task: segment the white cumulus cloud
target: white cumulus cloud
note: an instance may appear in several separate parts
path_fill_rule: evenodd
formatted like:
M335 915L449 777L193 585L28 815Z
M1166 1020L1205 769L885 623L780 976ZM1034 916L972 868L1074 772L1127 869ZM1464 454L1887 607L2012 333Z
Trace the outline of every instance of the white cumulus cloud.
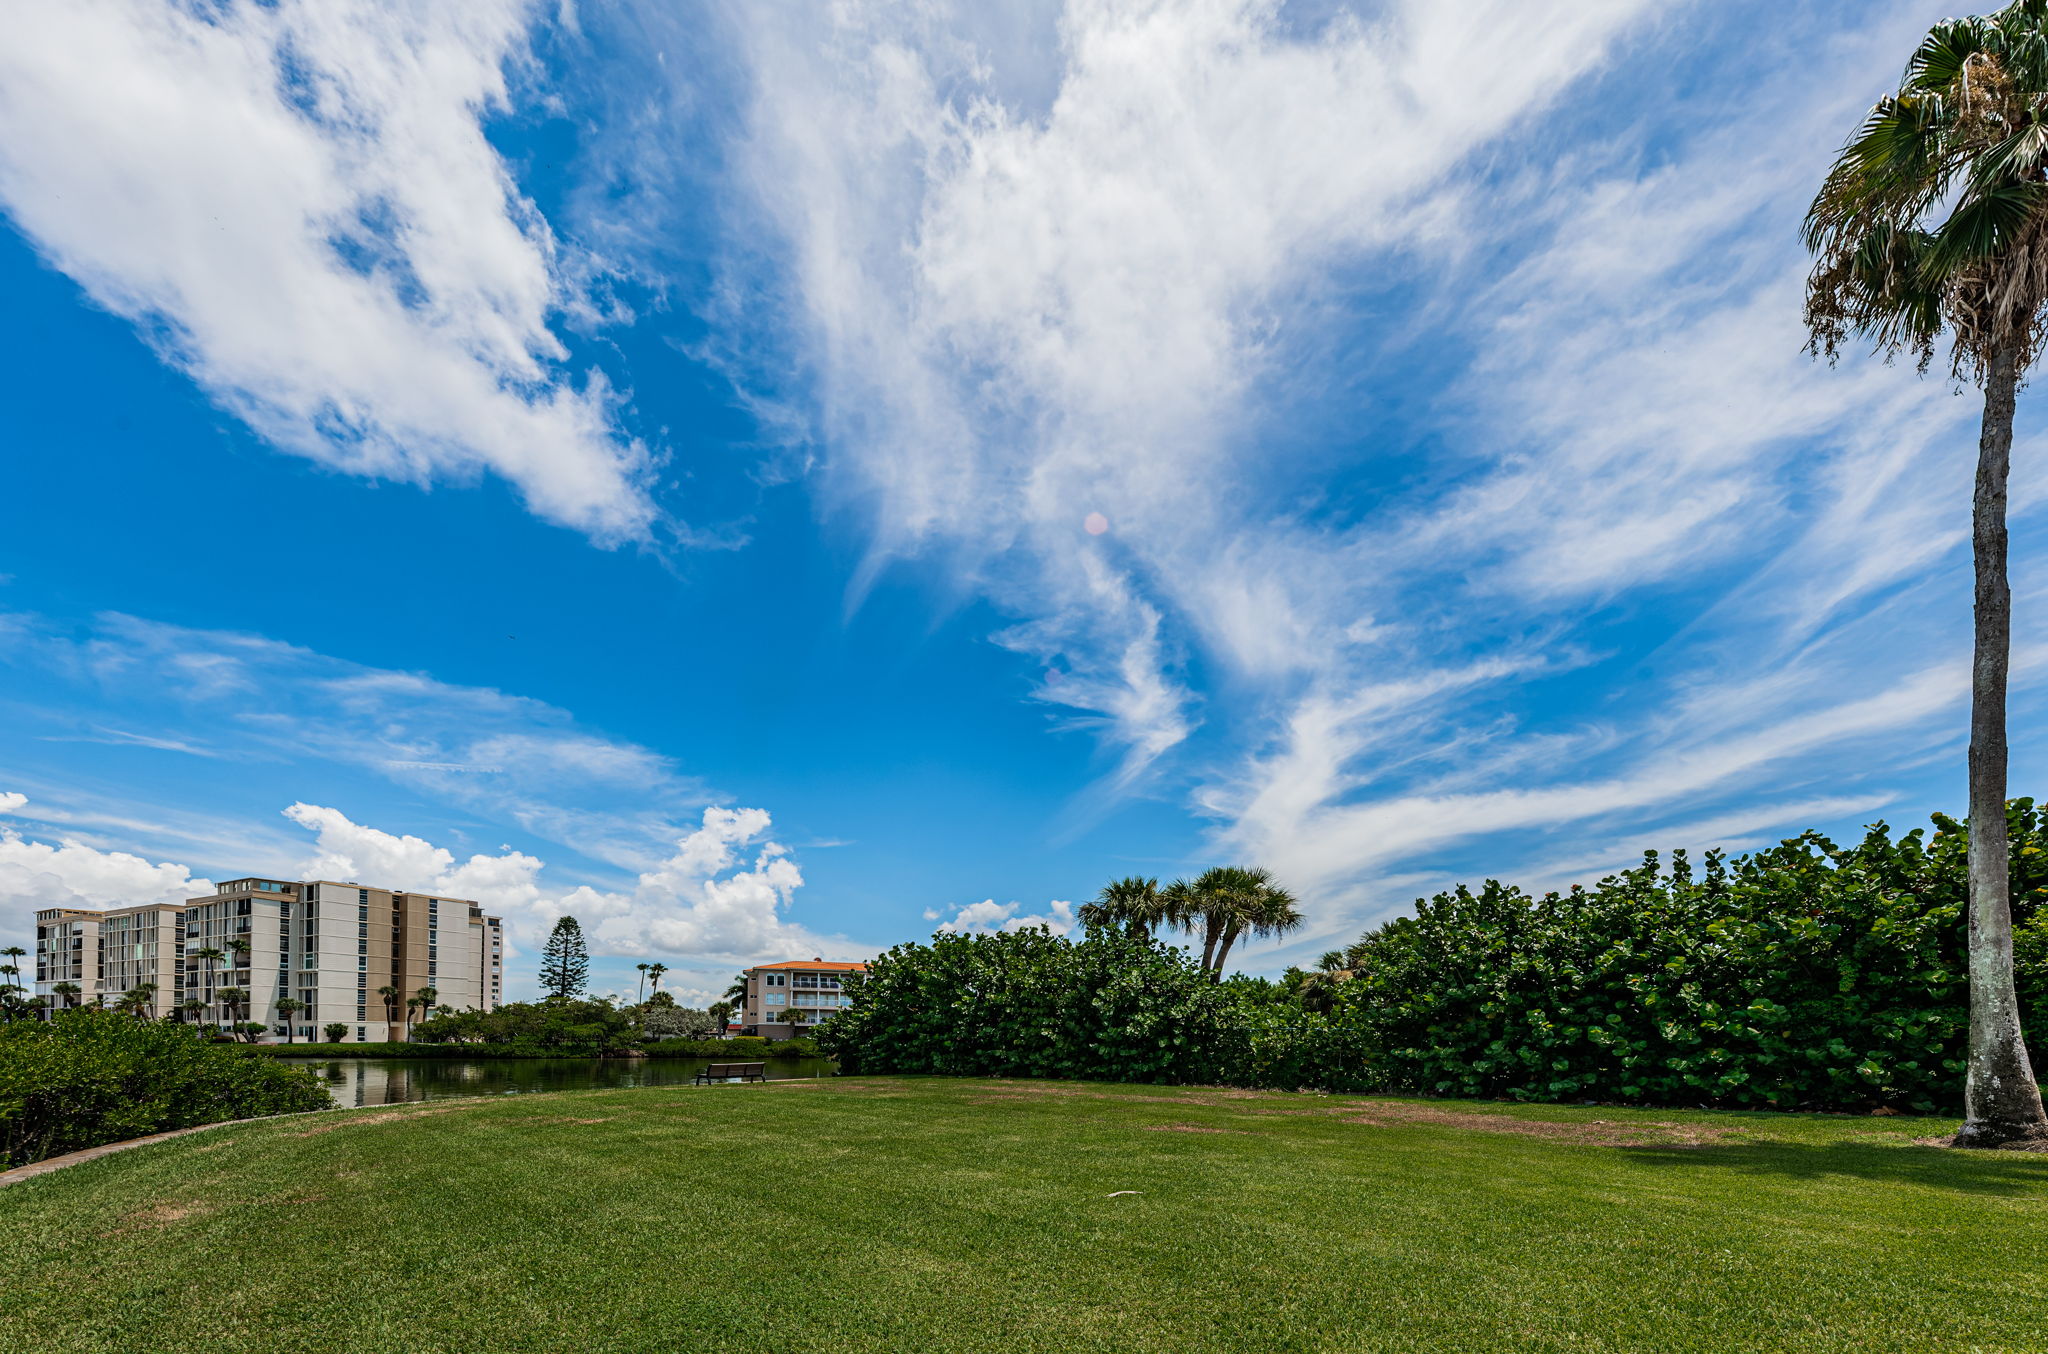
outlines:
M211 881L194 876L185 865L152 861L125 851L103 849L69 838L52 842L29 839L13 826L0 825L0 936L33 937L35 911L52 907L99 909L153 903L178 903L212 889ZM13 813L27 806L27 797L19 792L0 792L0 812Z
M998 904L992 898L981 902L959 906L953 917L941 923L936 929L939 934L981 933L1009 933L1037 929L1060 935L1071 934L1076 924L1071 902L1059 900L1050 901L1044 914L1021 914L1023 905L1016 902ZM938 914L927 912L928 918Z

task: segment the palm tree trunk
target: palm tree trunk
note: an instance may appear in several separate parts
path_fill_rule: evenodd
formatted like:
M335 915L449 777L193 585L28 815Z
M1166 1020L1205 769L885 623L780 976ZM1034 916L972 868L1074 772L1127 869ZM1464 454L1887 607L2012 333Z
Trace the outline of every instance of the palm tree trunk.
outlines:
M1234 923L1225 931L1220 949L1215 958L1214 968L1211 975L1213 981L1220 981L1220 977L1226 962L1228 953L1241 932L1239 926Z
M1216 915L1212 913L1204 918L1204 947L1201 964L1202 971L1206 972L1210 970L1213 953L1218 939L1219 921Z
M1969 975L1970 1015L1964 1124L1954 1140L1956 1147L1992 1147L2048 1139L2048 1121L2022 1035L2014 977L2009 888L2009 842L2005 807L2007 771L2006 707L2010 648L2010 593L2007 575L2007 487L2018 370L2014 351L1997 352L1988 370L1973 510L1975 580L1971 728L1969 755Z

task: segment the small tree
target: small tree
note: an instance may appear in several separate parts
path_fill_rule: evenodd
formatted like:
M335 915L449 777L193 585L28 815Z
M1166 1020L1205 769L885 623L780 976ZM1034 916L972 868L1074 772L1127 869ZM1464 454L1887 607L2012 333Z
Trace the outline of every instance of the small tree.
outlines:
M588 971L588 954L580 924L573 916L564 915L556 923L544 947L540 981L550 1000L572 1000L585 989Z
M10 946L0 952L9 962L0 965L0 1014L10 1019L34 1014L35 1004L24 999L25 989L17 980L19 969L15 961L26 955L27 951L20 946Z
M227 987L218 990L214 996L223 1011L223 1023L239 1030L238 1018L242 1004L246 999L248 994L245 990L234 987Z
M722 1036L729 1025L734 1008L731 1003L722 1000L711 1003L707 1009L707 1013L714 1023L715 1031Z
M346 1036L348 1027L344 1024L339 1022L325 1024L323 1031L328 1042L336 1044L340 1043Z
M438 1000L437 990L429 985L416 991L406 1004L408 1018L416 1010L422 1019L430 1015ZM408 1042L412 1036L412 1029L409 1019L407 1034Z
M296 1032L294 1018L304 1007L303 1003L292 997L281 997L275 1004L277 1011L284 1022L288 1043L295 1043Z

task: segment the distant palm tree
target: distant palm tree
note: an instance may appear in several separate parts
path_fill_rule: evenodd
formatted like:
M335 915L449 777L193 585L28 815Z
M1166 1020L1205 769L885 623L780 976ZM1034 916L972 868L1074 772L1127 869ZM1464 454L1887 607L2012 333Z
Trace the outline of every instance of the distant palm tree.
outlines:
M277 999L275 1006L286 1027L288 1044L295 1043L295 1026L294 1017L304 1008L304 1004L294 998L288 996Z
M205 1009L206 1003L197 998L188 998L179 1004L179 1009L190 1023L198 1024Z
M398 1013L401 996L400 990L396 986L387 984L378 988L377 991L385 1006L387 1014L387 1024L398 1023L399 1018ZM385 1037L388 1038L388 1031Z
M128 989L117 1002L116 1008L142 1019L147 1016L152 1005L157 986L154 982L142 982Z
M651 965L646 962L641 962L635 965L640 974L640 985L636 997L636 1001L644 1001L646 976Z
M667 965L657 962L648 966L648 974L653 991L659 992L661 977L669 970Z
M215 999L223 1009L225 1020L232 1032L238 1030L242 1004L249 997L247 991L237 987L224 987L215 992Z
M1953 375L1982 387L1983 403L1973 502L1974 629L1968 765L1968 1025L1965 1118L1954 1145L1981 1147L2048 1144L2048 1117L2024 1040L2015 980L2007 809L2008 761L2007 705L2011 641L2007 508L2017 390L2043 351L2048 290L2048 2L2017 0L1991 15L1944 20L1929 31L1908 62L1899 89L1879 100L1835 160L1804 221L1805 242L1818 257L1807 291L1806 318L1813 350L1832 359L1851 336L1867 337L1885 353L1909 352L1926 367L1946 337Z
M435 988L427 986L419 989L407 1003L408 1015L416 1008L423 1019L433 1010L438 1001L438 994ZM408 1024L406 1037L409 1042L412 1034L410 1021Z
M1111 882L1102 889L1095 900L1081 905L1078 915L1084 926L1121 926L1134 936L1150 935L1153 929L1167 920L1170 905L1162 895L1155 878L1133 876Z
M200 970L204 977L203 991L207 994L207 1004L212 1004L217 973L213 966L224 958L224 952L217 948L208 947L194 950L188 953L188 961L195 960L204 961L205 967Z
M20 970L17 961L28 953L23 947L11 946L0 950L0 957L5 957L8 962L0 965L0 1003L9 1018L25 1013L33 1008L34 1003L23 1003L18 996L26 990L17 980Z
M61 999L61 1007L66 1010L78 1004L78 1000L82 994L82 989L78 984L67 981L53 984L51 994Z

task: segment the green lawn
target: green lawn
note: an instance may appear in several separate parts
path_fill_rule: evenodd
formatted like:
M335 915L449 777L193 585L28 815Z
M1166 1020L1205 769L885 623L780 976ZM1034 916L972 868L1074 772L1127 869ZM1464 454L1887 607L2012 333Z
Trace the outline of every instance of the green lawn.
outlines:
M59 1351L579 1351L1261 1351L2048 1351L2048 1156L1954 1153L1914 1142L1954 1127L1940 1121L1556 1108L1043 1083L852 1078L746 1086L589 1091L307 1116L209 1132L88 1163L0 1191L0 1350Z

